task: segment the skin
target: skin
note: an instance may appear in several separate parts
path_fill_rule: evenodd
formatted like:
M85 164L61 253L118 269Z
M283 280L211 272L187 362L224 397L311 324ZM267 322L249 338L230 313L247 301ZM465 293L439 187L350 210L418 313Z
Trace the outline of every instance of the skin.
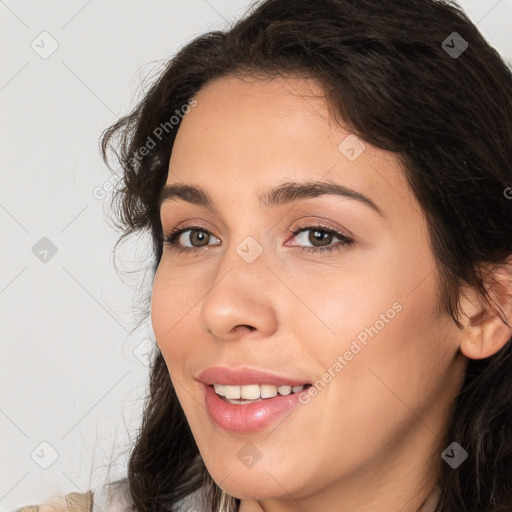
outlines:
M482 305L468 288L461 302L470 315L461 332L446 313L438 312L438 274L435 259L429 245L425 217L406 182L397 156L367 144L364 152L352 162L337 148L350 132L330 119L321 88L315 81L297 78L247 79L224 77L207 84L196 96L197 105L186 115L178 131L170 162L167 182L201 185L214 200L216 212L181 200L164 203L160 212L164 235L179 225L185 228L199 222L211 236L201 243L190 230L182 234L178 243L186 247L207 245L205 252L185 255L166 245L154 279L151 316L156 339L205 464L216 483L229 494L242 499L241 512L277 512L306 510L407 512L418 510L434 488L441 466L442 436L469 357L486 357L502 347L511 332L495 319L473 324L470 319L481 312ZM249 366L314 383L349 349L352 341L398 301L402 308L307 405L299 405L288 416L266 429L250 434L228 433L214 424L207 414L196 375L211 365ZM283 182L322 181L327 179L354 189L376 202L384 217L357 200L328 195L265 209L256 199L259 193ZM301 247L315 247L313 234L319 221L353 236L353 243L333 252L301 253ZM238 255L236 247L249 235L262 246L263 253L250 264ZM263 455L253 468L246 467L236 455L250 441ZM311 227L294 236L299 220ZM341 239L334 237L316 246L337 245Z

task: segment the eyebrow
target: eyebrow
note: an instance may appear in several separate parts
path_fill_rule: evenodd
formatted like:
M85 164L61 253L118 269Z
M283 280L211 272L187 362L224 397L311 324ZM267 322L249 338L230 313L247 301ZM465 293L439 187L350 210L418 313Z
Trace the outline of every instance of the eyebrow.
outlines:
M357 191L340 184L328 181L316 182L289 182L283 183L259 195L258 199L261 206L268 208L279 205L291 203L299 200L327 195L334 195L358 201L376 211L380 216L385 217L383 212L374 201ZM165 202L181 200L196 205L205 207L215 212L214 202L207 191L198 186L179 183L165 185L157 200L159 210Z

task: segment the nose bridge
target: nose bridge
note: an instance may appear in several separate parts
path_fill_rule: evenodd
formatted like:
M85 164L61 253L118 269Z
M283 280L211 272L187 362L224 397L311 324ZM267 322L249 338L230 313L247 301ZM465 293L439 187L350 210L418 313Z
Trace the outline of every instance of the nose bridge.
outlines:
M268 230L265 226L261 212L257 206L253 205L242 204L236 208L240 213L233 225L229 239L229 246L226 251L222 256L222 263L219 265L230 267L234 270L243 274L258 271L265 266L266 258Z
M255 236L249 235L244 237L233 233L229 248L224 252L216 269L215 276L210 288L202 303L200 313L200 321L204 330L212 333L219 338L229 338L236 331L236 327L240 325L250 326L264 332L268 335L275 327L276 314L273 306L271 294L268 287L263 284L268 273L266 253L263 246L263 241L257 240Z
M267 266L267 252L264 248L263 240L257 234L244 236L236 235L234 232L234 237L230 242L229 246L222 256L216 271L215 282L216 284L212 290L228 288L236 292L240 301L246 296L254 296L257 290L268 272Z
M222 261L221 266L231 268L231 272L237 273L235 277L242 283L246 281L250 287L265 277L268 273L267 265L270 261L269 254L270 246L268 229L265 231L265 225L260 222L262 217L256 212L250 214L244 211L243 218L241 215L236 229L233 229L230 239L229 246L225 254L222 255Z

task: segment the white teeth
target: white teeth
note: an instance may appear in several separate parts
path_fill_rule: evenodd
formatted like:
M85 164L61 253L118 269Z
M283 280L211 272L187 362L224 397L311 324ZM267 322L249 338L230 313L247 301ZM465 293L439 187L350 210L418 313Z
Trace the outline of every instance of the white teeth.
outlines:
M240 387L241 391L241 398L246 399L255 400L260 398L260 386L256 384L257 385L245 385Z
M278 389L278 393L281 395L286 396L290 394L291 392L291 386L279 386Z
M266 384L260 385L256 384L239 386L226 385L218 384L214 384L214 389L217 394L224 397L228 400L232 400L236 403L243 403L238 401L239 399L254 400L272 398L278 395L285 396L302 391L304 386L278 386Z
M225 385L223 391L224 392L224 396L228 399L240 399L241 395L241 386L235 386Z
M261 398L272 398L278 395L278 390L277 386L273 385L261 385L260 388L260 394Z
M217 394L221 396L225 396L224 391L224 387L226 386L219 384L214 384L214 389Z

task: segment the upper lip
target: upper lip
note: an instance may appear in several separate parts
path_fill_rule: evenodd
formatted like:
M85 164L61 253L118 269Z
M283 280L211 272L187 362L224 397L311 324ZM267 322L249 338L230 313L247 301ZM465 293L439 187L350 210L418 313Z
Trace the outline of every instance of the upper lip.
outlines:
M243 367L230 368L230 367L213 366L206 369L198 375L197 380L207 385L219 384L239 386L254 384L269 384L277 386L297 386L309 383L304 379L299 379L292 377L288 377L265 371Z

